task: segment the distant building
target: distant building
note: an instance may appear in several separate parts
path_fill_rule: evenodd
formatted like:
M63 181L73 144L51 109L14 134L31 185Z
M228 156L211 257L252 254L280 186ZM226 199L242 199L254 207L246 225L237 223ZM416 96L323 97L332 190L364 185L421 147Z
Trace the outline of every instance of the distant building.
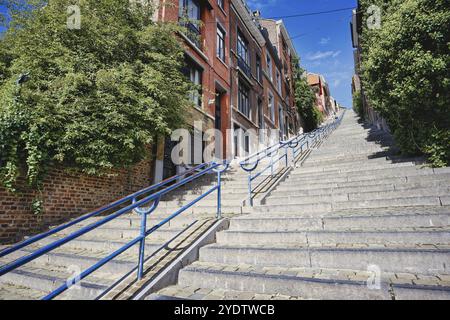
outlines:
M312 73L308 73L307 76L308 83L313 89L316 95L316 106L322 113L326 118L334 113L334 107L332 101L330 100L331 96L328 84L323 76L319 74Z

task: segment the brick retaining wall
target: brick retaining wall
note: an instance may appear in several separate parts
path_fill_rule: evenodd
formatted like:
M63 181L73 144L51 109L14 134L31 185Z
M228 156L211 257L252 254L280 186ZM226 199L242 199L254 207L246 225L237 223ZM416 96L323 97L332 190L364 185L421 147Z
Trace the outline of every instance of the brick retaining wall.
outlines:
M152 183L152 160L144 160L133 168L113 171L114 175L99 177L68 173L61 168L51 170L43 182L44 213L37 215L32 212L31 204L37 193L26 186L24 179L19 179L18 188L18 193L11 193L4 188L0 186L0 244L8 244L21 240L25 236L33 235L44 230L49 226L63 222L103 206L115 200L148 186Z

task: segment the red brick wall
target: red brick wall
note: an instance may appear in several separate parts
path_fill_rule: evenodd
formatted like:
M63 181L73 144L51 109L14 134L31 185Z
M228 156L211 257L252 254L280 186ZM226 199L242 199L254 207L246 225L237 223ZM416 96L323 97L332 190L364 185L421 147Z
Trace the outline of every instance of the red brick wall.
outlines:
M129 170L116 170L109 176L97 177L68 173L61 168L51 170L44 180L42 196L44 203L44 212L39 215L35 215L32 210L31 205L36 196L36 192L27 187L23 179L19 180L18 194L13 194L0 186L0 244L9 244L20 240L24 237L38 233L52 225L67 221L71 218L79 216L101 207L113 201L152 184L151 173L152 164L150 160L145 160Z

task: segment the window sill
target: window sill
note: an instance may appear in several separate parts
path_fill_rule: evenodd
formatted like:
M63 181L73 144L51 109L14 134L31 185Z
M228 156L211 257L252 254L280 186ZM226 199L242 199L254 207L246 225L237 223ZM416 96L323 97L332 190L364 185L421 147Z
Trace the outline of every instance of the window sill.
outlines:
M216 55L217 60L221 62L228 70L229 66L226 62Z
M180 32L179 33L183 39L187 42L189 46L195 50L205 61L209 61L208 57L204 54L202 50L195 45L184 33Z
M193 108L201 113L206 116L213 120L215 120L215 117L214 117L206 112L207 111L203 110L203 108L194 105Z
M219 10L220 10L225 17L227 17L227 12L226 14L225 9L218 5Z
M236 68L238 71L248 83L252 86L254 85L254 81L248 77L245 73L241 68L237 66Z
M276 126L274 122L269 118L265 115L264 116L264 117L267 123L269 123L270 126L274 129L276 129Z
M233 106L233 110L237 112L240 115L248 122L254 126L257 127L259 126L254 122L247 116L243 113L237 108Z

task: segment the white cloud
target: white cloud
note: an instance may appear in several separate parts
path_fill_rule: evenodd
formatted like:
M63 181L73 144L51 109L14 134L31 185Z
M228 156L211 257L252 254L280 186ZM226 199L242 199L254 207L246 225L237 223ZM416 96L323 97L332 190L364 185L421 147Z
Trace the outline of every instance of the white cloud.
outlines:
M334 58L335 58L341 54L341 53L340 49L339 51L337 51L331 56Z
M251 9L260 10L261 10L268 7L272 7L276 5L278 0L247 0L246 2Z
M318 51L314 53L310 53L307 55L307 59L311 61L323 59L331 57L335 57L340 54L340 51L327 51L321 52L323 51Z
M321 38L320 42L318 43L321 45L325 45L329 43L331 39L332 38L328 37L326 38Z
M352 72L344 71L335 71L333 72L327 73L326 75L330 81L330 82L334 88L336 88L340 86L343 82L347 83L351 83Z

